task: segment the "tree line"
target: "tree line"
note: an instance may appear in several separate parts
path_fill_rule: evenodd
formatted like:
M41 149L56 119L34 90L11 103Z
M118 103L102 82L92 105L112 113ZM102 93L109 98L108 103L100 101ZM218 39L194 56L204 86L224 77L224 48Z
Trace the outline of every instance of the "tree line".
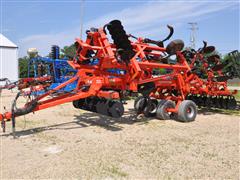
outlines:
M19 74L20 78L23 78L28 77L28 63L30 59L28 56L23 56L25 57L21 57L18 59L19 69ZM72 57L74 57L76 50L75 45L73 44L69 46L64 46L60 51L60 59L68 59ZM51 57L51 53L50 53L45 57ZM29 75L33 75L32 73Z

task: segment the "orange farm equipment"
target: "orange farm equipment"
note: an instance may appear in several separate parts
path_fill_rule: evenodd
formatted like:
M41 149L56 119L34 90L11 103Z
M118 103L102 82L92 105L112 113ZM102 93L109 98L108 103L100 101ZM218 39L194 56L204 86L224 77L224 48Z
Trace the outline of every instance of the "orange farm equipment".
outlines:
M193 121L196 117L197 113L197 108L195 103L191 100L186 100L186 97L198 89L198 84L193 82L197 80L203 82L196 73L192 72L191 66L186 59L183 52L184 44L182 40L175 40L170 42L165 48L163 43L173 35L173 28L169 26L170 32L167 38L161 41L156 41L145 38L136 38L135 36L126 34L125 30L119 20L113 20L102 28L92 28L86 32L87 36L86 40L76 39L75 45L77 50L74 58L70 59L68 62L77 72L75 76L55 88L33 98L29 101L21 108L17 108L16 104L18 97L24 93L24 88L19 92L13 103L11 111L0 114L3 129L5 129L5 121L11 118L13 132L15 132L15 117L44 109L68 102L72 102L74 107L118 118L122 116L124 112L123 99L128 96L135 96L140 93L142 95L135 100L134 107L137 113L142 113L146 116L155 116L160 119L167 119L174 117L180 121L185 122ZM76 88L69 92L60 91L73 82L77 83ZM164 74L156 74L157 69L165 69L168 71ZM175 56L175 63L169 63L169 58ZM112 44L107 36L108 32L113 41ZM30 91L34 91L33 87Z
M199 49L198 51L192 50L194 49L189 50L185 50L183 53L185 57L189 63L193 73L197 75L193 81L191 81L191 89L190 93L186 98L192 100L200 107L216 108L231 109L236 109L237 103L234 96L238 90L230 91L227 86L227 81L232 78L232 77L227 74L222 72L222 70L226 65L222 63L219 55L215 53L215 46L207 46L207 42L204 42L204 47Z

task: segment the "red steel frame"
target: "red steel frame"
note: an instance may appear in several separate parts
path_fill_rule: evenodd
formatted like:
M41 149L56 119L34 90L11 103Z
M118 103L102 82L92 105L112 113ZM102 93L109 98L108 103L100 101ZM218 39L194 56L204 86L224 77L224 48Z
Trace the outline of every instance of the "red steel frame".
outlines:
M213 95L232 95L233 93L228 90L226 82L214 82L211 80L214 75L212 71L208 71L208 79L206 80L201 79L195 74L191 73L191 68L198 57L203 62L203 66L207 69L208 65L204 60L203 56L199 53L195 55L191 65L189 65L181 52L176 52L177 61L175 65L165 64L155 60L149 60L145 57L148 55L155 56L163 59L166 48L154 46L144 43L143 39L139 38L135 42L131 42L135 55L131 58L129 63L119 61L116 56L116 49L115 45L109 42L107 36L102 28L99 28L98 31L88 32L86 42L80 39L76 39L76 46L77 48L76 55L73 59L68 61L72 67L78 70L76 75L64 83L42 95L36 97L32 102L27 103L23 109L30 105L33 101L38 103L32 112L41 110L61 104L92 96L96 96L104 98L115 99L120 99L121 97L119 91L127 91L138 92L138 86L147 83L154 83L154 90L148 95L157 99L165 99L175 101L176 105L175 108L167 109L167 111L177 113L179 105L185 98L188 94ZM88 59L86 56L88 50L93 50L95 53L99 61L98 65L89 65L82 63ZM73 91L52 97L50 95L77 80L77 86ZM159 68L172 69L171 73L157 77L153 77L152 71ZM12 112L7 112L0 115L0 121L4 121L11 118L13 116ZM120 69L126 72L125 74L119 74L108 72L107 69ZM172 91L177 91L177 95L172 93ZM224 90L219 90L221 85ZM87 91L84 87L87 87ZM221 74L220 70L218 73Z
M96 32L89 32L85 42L79 39L76 39L77 49L77 55L79 59L75 58L68 63L73 67L78 70L77 74L72 78L55 88L36 98L37 104L33 111L37 111L72 101L92 96L96 96L105 98L118 99L121 97L117 90L128 90L136 92L138 91L138 85L150 82L154 82L156 89L149 95L153 97L169 99L176 101L176 108L167 110L173 112L177 112L177 109L180 102L185 99L186 95L190 92L190 88L189 83L193 77L191 76L187 76L187 72L190 71L190 67L181 52L177 52L178 61L175 65L165 64L157 62L151 62L146 59L146 54L149 54L160 57L164 55L161 54L167 50L164 48L150 45L142 42L140 38L135 42L132 42L132 46L136 53L127 66L127 64L118 62L115 56L116 49L114 44L110 44L103 29L101 28ZM87 59L85 56L88 50L92 50L97 51L96 55L99 60L99 64L93 66L78 63ZM60 95L46 99L51 94L71 83L77 80L77 87L73 92ZM154 68L172 69L173 70L169 75L165 75L153 78L151 73ZM162 95L162 90L171 90L176 89L180 92L180 96L172 96L171 94L167 96ZM127 72L125 75L114 74L106 71L108 69L114 69L112 68L121 69ZM12 112L7 112L0 115L0 121L12 118ZM84 92L81 88L84 86L89 86L88 90ZM24 108L32 103L31 102L26 104ZM147 76L144 72L150 72ZM105 90L103 89L111 89L111 91ZM138 59L142 59L139 63ZM92 40L93 45L90 45Z

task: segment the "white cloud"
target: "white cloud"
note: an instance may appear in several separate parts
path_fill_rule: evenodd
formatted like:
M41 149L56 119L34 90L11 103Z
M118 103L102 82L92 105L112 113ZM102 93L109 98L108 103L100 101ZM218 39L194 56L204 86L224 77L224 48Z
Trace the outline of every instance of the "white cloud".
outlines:
M150 2L139 5L132 8L126 8L118 12L112 12L96 18L84 24L84 29L87 29L91 27L100 27L110 21L114 19L120 19L123 23L127 32L141 36L154 37L154 34L158 33L158 37L164 37L163 33L166 35L167 29L160 29L160 27L169 23L172 24L179 25L183 24L182 21L201 19L205 15L213 13L233 6L237 4L233 2L217 2L213 3L207 2L196 2L172 1L166 2L160 1L158 2ZM39 48L40 54L44 55L48 54L51 45L56 44L62 46L71 44L74 40L75 37L79 37L80 32L80 28L79 27L72 29L68 30L54 34L53 33L45 34L34 35L28 36L20 40L20 56L25 54L26 50L30 47L34 47Z
M26 55L27 49L31 47L33 47L37 48L41 56L42 55L47 55L50 51L51 45L58 45L61 47L66 46L64 45L69 45L73 43L75 37L79 36L79 34L80 30L75 28L75 29L57 33L43 34L34 35L28 36L22 39L21 38L19 44L20 57Z
M212 3L201 2L187 3L183 1L178 2L174 1L164 2L161 1L157 2L149 2L145 4L140 5L133 8L126 8L119 12L110 13L103 16L95 19L87 23L84 27L94 26L99 27L114 19L119 19L123 21L125 27L130 31L135 33L141 30L145 30L158 24L164 24L175 21L189 18L193 18L218 11L233 6L233 3L226 2Z

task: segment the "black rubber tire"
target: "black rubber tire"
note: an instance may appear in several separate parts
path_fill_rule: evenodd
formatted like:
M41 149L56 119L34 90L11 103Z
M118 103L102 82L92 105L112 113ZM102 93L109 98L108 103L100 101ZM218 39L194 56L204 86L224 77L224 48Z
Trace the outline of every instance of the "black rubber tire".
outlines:
M142 96L137 97L134 101L134 110L137 110L137 107L136 106L139 100L140 100L145 97Z
M189 100L185 100L181 102L178 109L178 120L182 122L189 122L194 121L197 115L197 107L195 103L193 101ZM189 111L191 112L188 112Z
M143 111L143 113L145 116L146 117L153 117L157 114L156 113L158 107L158 103L157 99L149 99L146 106Z
M175 108L175 103L173 101L169 100L160 100L158 104L158 105L156 113L156 117L159 119L164 120L171 119L171 115L172 113L167 112L166 109L169 108Z
M142 113L144 109L147 105L147 98L142 98L138 100L136 104L136 109L135 110L137 113L138 114Z
M109 104L109 115L115 118L120 118L124 113L124 107L122 103L118 101L111 101Z

